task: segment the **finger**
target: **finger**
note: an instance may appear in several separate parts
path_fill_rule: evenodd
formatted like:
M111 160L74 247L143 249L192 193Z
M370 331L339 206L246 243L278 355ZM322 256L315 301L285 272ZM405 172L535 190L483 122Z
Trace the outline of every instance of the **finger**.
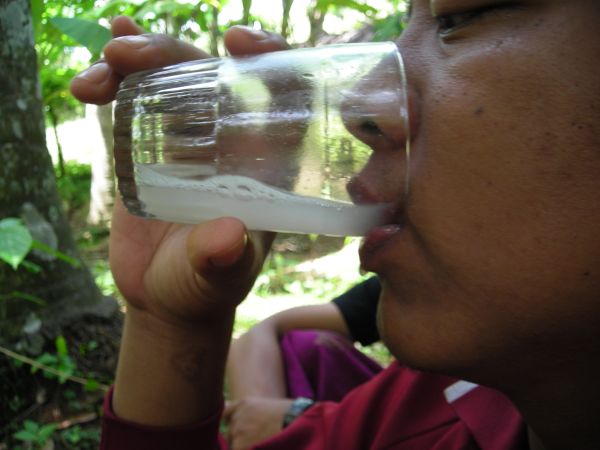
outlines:
M117 16L112 20L111 25L111 29L113 38L129 35L136 35L143 34L144 32L143 28L139 27L131 18L124 16Z
M103 104L108 103L114 99L120 82L125 76L134 72L165 66L191 60L208 57L208 54L190 45L167 36L150 34L130 35L117 37L108 43L104 50L104 59L93 65L73 79L70 88L74 96L85 103ZM136 25L123 19L115 25L114 32L118 33L138 30Z
M231 55L248 55L288 49L290 47L281 36L273 33L267 32L263 30L255 30L251 28L243 26L234 26L227 31L224 36L224 43Z
M258 242L251 240L243 223L238 219L231 217L225 217L194 226L186 235L185 244L188 258L186 262L189 272L187 287L187 295L191 298L197 298L199 293L205 298L211 299L216 308L222 311L230 311L243 301L252 287L261 268L266 254L265 245L262 240Z
M175 39L169 36L156 34L143 34L130 36L132 35L118 37L109 42L104 49L105 59L116 72L123 76L139 71L161 67L186 61L210 57L209 54L191 45Z
M71 83L70 89L73 95L80 100L87 103L104 104L112 101L112 92L115 92L122 78L120 75L114 72L104 59L101 59L76 77ZM141 34L145 31L140 27L131 19L125 16L117 16L111 23L111 30L113 38L129 35L137 35Z
M196 274L196 279L199 289L209 289L208 293L212 298L221 300L225 306L233 301L238 302L245 298L262 266L265 254L262 242L254 242L249 236L244 225L240 220L230 217L226 217L195 226L188 236L187 245L189 263ZM223 285L227 286L227 298L222 298Z
M243 223L236 219L232 218L219 219L196 226L189 235L188 240L188 255L192 266L198 272L204 272L213 268L220 269L227 269L231 267L241 260L247 246L248 237Z
M113 100L119 84L122 78L103 60L100 60L81 73L71 80L70 86L70 90L73 96L82 102L100 105L106 104Z

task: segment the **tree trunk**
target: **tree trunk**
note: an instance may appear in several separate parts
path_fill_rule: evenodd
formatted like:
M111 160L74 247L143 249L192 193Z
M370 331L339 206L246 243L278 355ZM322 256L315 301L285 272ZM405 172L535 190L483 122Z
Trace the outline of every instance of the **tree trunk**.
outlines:
M293 2L293 0L282 0L282 5L283 9L281 29L281 36L285 39L287 39L290 31L289 27L289 23L290 13Z
M323 34L323 26L326 13L322 10L317 7L317 2L313 1L310 5L308 11L308 17L310 25L310 33L308 41L311 47L316 45L320 36Z
M243 25L248 26L250 21L250 11L252 4L252 0L242 0L243 12L241 23Z
M29 5L28 0L0 0L0 79L0 218L23 216L35 239L56 247L61 252L79 259L58 195L50 156L46 148L41 98ZM0 339L7 341L20 335L25 318L32 312L33 305L16 295L11 299L9 293L26 294L43 299L46 305L35 312L44 326L51 330L66 324L88 313L96 313L106 308L104 312L110 315L113 302L104 301L87 268L82 264L77 267L54 258L34 254L29 258L41 267L40 273L33 273L20 267L16 272L9 265L0 263L0 293L10 298L1 304L6 318L0 321Z
M218 24L219 16L219 10L216 6L212 6L211 9L210 35L210 51L211 55L215 57L219 57L219 48L218 44L221 35Z
M92 174L90 197L90 207L87 220L89 224L98 225L102 225L109 221L114 202L115 188L113 154L113 115L112 103L100 106L87 105L86 110L86 116L92 120L96 118L100 128L104 143L104 152L95 152L92 156L91 166Z

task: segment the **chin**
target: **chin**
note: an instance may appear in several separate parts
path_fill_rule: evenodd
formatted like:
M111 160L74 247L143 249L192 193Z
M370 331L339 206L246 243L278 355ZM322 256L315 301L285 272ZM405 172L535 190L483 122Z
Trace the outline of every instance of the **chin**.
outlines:
M418 295L411 295L405 291L400 294L390 289L384 282L378 312L378 325L382 340L395 358L402 364L418 370L439 373L481 383L483 370L490 358L490 354L482 343L482 337L476 327L468 327L469 320L463 321L464 317L456 318L457 312L444 309L446 299L438 300L431 298L421 300Z

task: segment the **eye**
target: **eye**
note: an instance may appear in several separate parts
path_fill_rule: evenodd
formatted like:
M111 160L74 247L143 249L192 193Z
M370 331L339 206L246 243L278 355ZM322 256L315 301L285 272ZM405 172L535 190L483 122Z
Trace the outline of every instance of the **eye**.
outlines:
M466 24L472 20L477 17L480 11L474 11L470 12L460 13L454 14L450 14L436 17L438 24L438 32L441 34L447 34L457 29Z
M514 2L506 2L508 3L492 4L470 10L447 14L441 14L435 17L435 18L438 23L438 32L441 36L445 36L493 13L506 10L514 6Z

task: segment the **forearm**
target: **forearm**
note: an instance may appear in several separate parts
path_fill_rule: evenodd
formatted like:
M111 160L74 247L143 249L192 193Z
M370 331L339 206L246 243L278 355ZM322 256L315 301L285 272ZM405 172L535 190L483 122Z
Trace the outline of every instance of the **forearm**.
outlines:
M221 407L224 369L233 320L233 312L221 321L212 321L210 325L184 328L165 323L134 310L127 314L123 335L112 405L113 411L121 418L145 425L162 426L172 426L192 424L212 415Z
M279 345L279 337L274 329L270 328L271 324L262 322L232 344L227 364L227 378L229 398L235 400L247 397L260 397L283 398L287 396L287 391L282 357Z

